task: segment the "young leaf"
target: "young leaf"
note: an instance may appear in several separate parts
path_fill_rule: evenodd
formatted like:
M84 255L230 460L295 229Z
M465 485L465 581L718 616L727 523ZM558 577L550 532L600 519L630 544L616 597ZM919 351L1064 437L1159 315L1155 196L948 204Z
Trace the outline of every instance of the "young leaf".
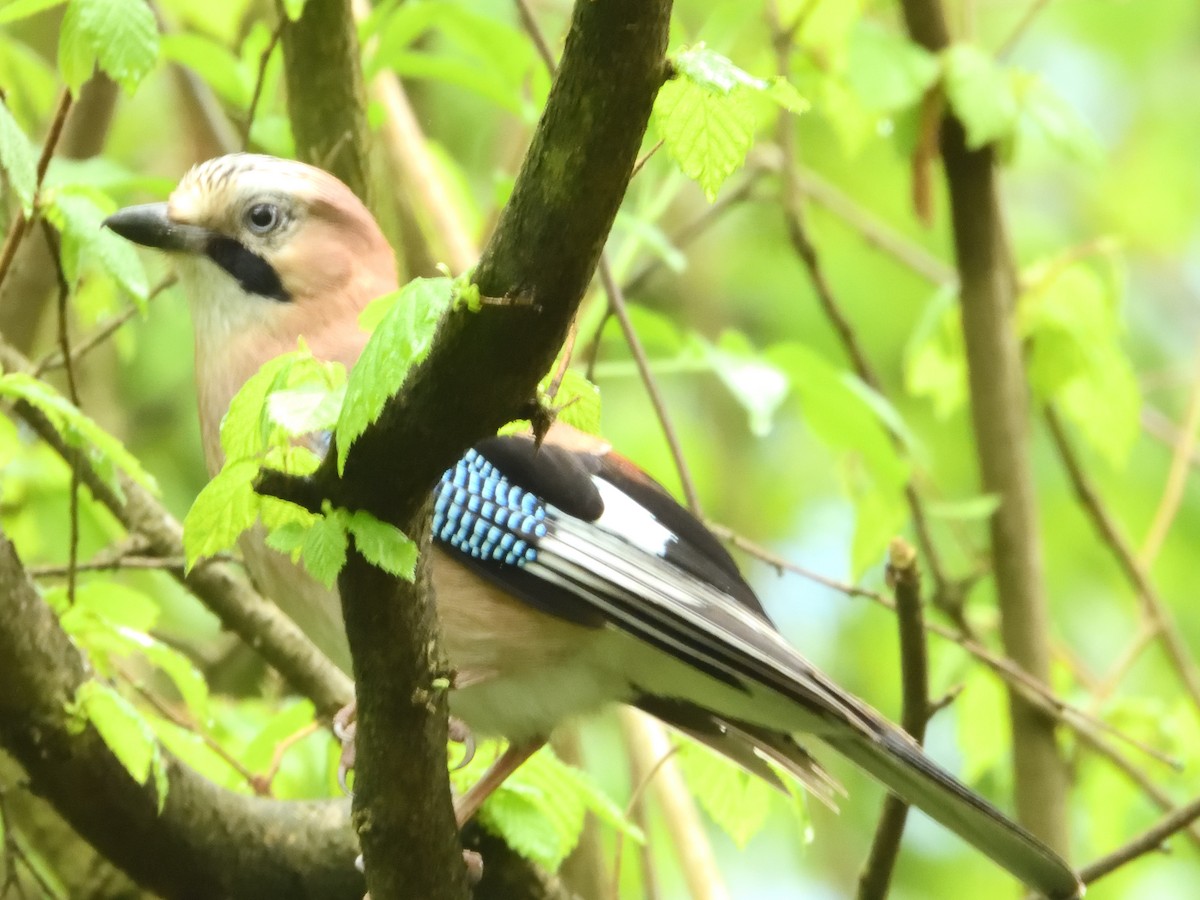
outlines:
M774 416L790 392L789 378L779 369L763 359L761 355L741 332L725 331L715 346L702 342L702 349L717 376L747 413L751 432L758 437L765 437L772 428Z
M77 94L83 83L91 77L93 65L98 63L100 68L130 94L154 66L158 51L157 24L152 9L141 0L71 0L64 16L60 37L59 54L60 71L72 92Z
M451 299L451 278L417 278L403 287L376 327L350 376L340 417L336 426L337 460L339 472L343 471L350 446L378 416L387 400L399 391L411 367L420 362L429 351L438 324Z
M157 745L152 729L132 704L112 689L98 681L91 679L82 683L77 690L71 709L79 727L88 722L95 728L114 755L137 784L144 784L150 775ZM160 796L160 803L166 797Z
M47 192L41 209L52 225L75 247L94 258L105 272L111 277L140 305L144 304L149 292L148 280L140 259L131 244L108 229L102 227L103 220L114 208L110 200L101 193L89 187L70 185ZM66 266L71 281L77 276L77 265Z
M761 779L748 773L735 764L698 743L678 737L681 745L676 757L689 788L712 819L741 849L762 829L768 817L773 789Z
M339 516L327 514L315 520L305 533L300 552L300 560L311 575L327 587L332 587L345 563L348 545L347 533Z
M993 142L1006 140L1012 136L1017 120L1017 106L1011 73L1000 67L992 57L977 46L969 44L955 44L944 51L945 81L946 94L954 111L965 127L968 147L974 149Z
M418 546L401 531L388 523L380 521L367 512L359 510L349 513L343 510L337 510L345 528L354 536L356 549L373 565L391 574L412 581L418 553Z
M923 48L896 32L864 20L855 28L849 43L849 59L846 75L851 87L868 108L881 112L899 111L917 104L938 76L940 68L937 58Z
M752 144L756 120L753 98L756 94L770 99L788 111L799 113L807 109L807 104L791 84L780 78L765 80L749 75L726 58L701 44L677 53L672 61L678 77L663 85L655 102L654 117L667 152L685 174L698 182L711 203L723 181L743 164Z
M32 205L36 187L36 156L32 146L5 103L0 103L0 165L20 203L23 211L28 216L32 211Z
M154 479L143 468L137 458L126 449L122 443L46 383L27 374L14 372L0 375L0 396L27 402L45 415L68 443L89 453L95 462L105 464L97 468L101 476L110 475L109 469L115 467L152 492L158 492ZM115 479L105 479L115 486Z
M752 144L755 119L750 107L726 95L713 92L688 81L672 80L662 86L654 107L654 116L666 150L683 172L699 184L710 202L714 201L722 183L743 164Z
M253 526L259 514L259 495L253 490L253 482L261 467L253 459L243 459L228 463L200 492L184 519L184 546L189 570L200 559L231 548L243 532Z
M599 388L580 373L569 368L564 374L556 394L550 401L557 411L556 420L591 434L600 434L601 405ZM543 390L548 386L552 373L538 386Z

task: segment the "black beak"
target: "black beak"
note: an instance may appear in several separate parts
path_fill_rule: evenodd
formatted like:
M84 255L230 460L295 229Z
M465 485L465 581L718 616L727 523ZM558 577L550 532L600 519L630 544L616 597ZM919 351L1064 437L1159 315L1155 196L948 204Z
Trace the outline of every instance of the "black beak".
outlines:
M205 252L213 233L202 227L175 222L169 218L165 201L128 207L117 211L102 223L119 235L137 244L167 251L199 253Z

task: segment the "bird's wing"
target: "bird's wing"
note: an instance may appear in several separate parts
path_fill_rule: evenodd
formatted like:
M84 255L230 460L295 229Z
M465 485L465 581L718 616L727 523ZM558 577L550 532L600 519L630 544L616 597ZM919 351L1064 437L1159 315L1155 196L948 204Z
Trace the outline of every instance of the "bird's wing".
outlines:
M878 717L806 662L774 629L726 552L708 530L643 473L613 453L592 454L547 443L539 447L527 436L492 437L473 448L443 477L436 495L433 537L475 571L539 609L581 625L611 625L667 652L698 670L750 694L753 685L763 685L793 700L810 713L815 731L849 726L868 734L876 734Z

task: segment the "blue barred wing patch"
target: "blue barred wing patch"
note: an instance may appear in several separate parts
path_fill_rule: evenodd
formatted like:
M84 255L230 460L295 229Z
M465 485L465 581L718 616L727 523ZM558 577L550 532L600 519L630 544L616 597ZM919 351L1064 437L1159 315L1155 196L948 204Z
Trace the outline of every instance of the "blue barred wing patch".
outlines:
M487 560L520 567L537 559L537 541L547 533L545 505L536 495L510 482L483 456L473 449L468 451L457 464L446 472L439 483L435 500L433 528L433 537L476 559Z

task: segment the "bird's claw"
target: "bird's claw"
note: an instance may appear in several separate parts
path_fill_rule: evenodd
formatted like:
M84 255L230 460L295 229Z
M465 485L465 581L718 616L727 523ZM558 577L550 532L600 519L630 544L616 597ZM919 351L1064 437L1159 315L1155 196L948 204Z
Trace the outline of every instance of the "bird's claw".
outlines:
M477 747L474 736L467 724L454 716L450 716L448 723L448 736L450 740L463 745L464 749L464 756L452 767L451 771L457 771L465 767L473 760Z
M348 774L354 767L356 759L356 703L352 702L335 713L332 722L332 729L334 734L342 744L337 773L337 778L339 786L345 794L351 796L352 792L348 785Z

